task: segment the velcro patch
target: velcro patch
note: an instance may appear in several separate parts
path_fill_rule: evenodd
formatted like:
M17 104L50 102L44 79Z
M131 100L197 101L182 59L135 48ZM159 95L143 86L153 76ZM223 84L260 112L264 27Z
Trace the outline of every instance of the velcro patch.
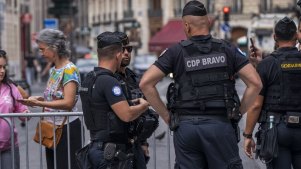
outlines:
M280 64L281 68L281 69L286 70L301 70L301 62L284 62Z
M227 66L227 58L225 53L220 53L216 54L204 55L193 57L191 57L185 58L185 68L187 72L191 71L200 70L211 68L223 67Z
M122 93L122 91L120 87L119 86L115 86L112 88L112 92L114 96L120 96Z

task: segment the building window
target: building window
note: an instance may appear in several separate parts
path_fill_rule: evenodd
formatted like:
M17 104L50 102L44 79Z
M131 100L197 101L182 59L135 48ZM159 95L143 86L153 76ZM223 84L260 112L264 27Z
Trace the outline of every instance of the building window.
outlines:
M149 8L153 10L161 10L161 0L151 0L153 1L149 1Z
M182 13L182 9L183 9L186 3L186 0L175 0L174 7L174 15L177 17L181 17Z
M272 2L271 0L261 0L260 2L260 6L261 12L266 13L267 12L271 12Z
M243 6L243 0L233 0L233 5L231 11L231 12L236 13L242 13L243 9L242 10Z

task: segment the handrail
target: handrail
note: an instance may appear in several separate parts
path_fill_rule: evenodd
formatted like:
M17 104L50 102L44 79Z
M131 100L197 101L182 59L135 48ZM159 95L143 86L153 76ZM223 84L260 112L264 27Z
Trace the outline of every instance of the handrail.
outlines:
M0 113L0 117L39 117L56 116L67 116L65 115L72 116L82 116L83 114L83 112L53 112L49 113L45 112L39 112L35 113L6 113L4 114Z

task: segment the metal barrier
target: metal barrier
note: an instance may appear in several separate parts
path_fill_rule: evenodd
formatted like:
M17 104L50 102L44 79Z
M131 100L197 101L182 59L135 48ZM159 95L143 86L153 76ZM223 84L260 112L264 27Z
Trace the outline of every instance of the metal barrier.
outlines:
M55 117L63 116L67 116L67 132L68 154L68 169L70 169L71 165L70 164L70 138L69 117L72 116L80 116L81 122L82 120L81 127L81 136L82 148L85 144L85 140L90 138L86 138L84 134L85 134L85 130L83 117L83 113L81 112L53 112L49 113L45 112L39 112L37 113L18 113L0 114L0 118L5 120L8 124L10 128L11 139L11 143L12 163L13 168L15 167L14 164L14 157L15 159L14 153L15 149L14 138L14 119L12 118L21 117L29 118L32 117L37 117L41 118L39 120L44 117L52 117L54 121ZM157 167L157 154L156 156L157 148L157 143L155 138L155 134L153 134L152 138L149 139L149 141L152 140L152 144L151 144L153 152L153 156L150 158L154 160L152 166L147 165L149 169L150 168L156 169ZM29 146L28 141L29 139L28 124L30 121L25 120L26 134L25 133L26 140L26 169L33 168L29 166ZM170 132L168 128L167 131L167 141L166 145L167 151L168 169L171 169L171 151L170 147L171 145ZM40 169L43 169L43 158L42 153L43 153L42 149L43 147L40 143ZM54 165L55 169L56 169L56 150L54 147ZM1 163L0 165L0 169L1 169ZM20 131L17 132L20 133Z
M56 116L66 116L67 118L67 122L66 120L67 126L67 133L68 153L68 169L72 168L71 167L70 161L70 138L69 117L72 116L80 116L82 122L81 125L81 134L82 148L85 142L84 132L84 128L83 123L84 125L83 117L83 113L81 112L53 112L49 113L43 112L41 113L18 113L0 114L0 118L1 118L7 122L10 128L11 139L11 143L12 163L12 168L14 169L15 167L14 160L15 162L15 156L14 154L15 150L15 146L14 141L15 143L14 136L14 119L12 118L18 117L22 117L26 118L33 117L39 117L40 119L44 117L52 117L54 121ZM25 121L26 125L26 153L26 169L29 169L29 160L28 139L28 120ZM43 169L42 147L41 143L40 142L40 169ZM56 148L54 148L54 165L55 169L56 169ZM54 141L55 139L55 133L54 135ZM52 131L55 132L55 130Z

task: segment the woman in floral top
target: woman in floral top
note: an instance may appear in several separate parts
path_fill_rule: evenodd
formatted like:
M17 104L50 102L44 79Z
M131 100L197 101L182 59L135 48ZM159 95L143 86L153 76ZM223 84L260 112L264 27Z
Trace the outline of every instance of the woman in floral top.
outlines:
M29 106L36 106L45 107L44 112L68 112L77 111L75 106L78 99L78 88L80 84L80 76L77 67L73 63L69 61L70 52L68 43L65 36L62 31L51 29L44 29L38 33L36 42L37 42L40 52L47 61L54 63L54 67L51 68L50 72L50 76L44 93L44 97L38 96L33 96L28 99L23 100L23 103ZM81 122L77 116L69 116L70 132L70 145L71 169L77 168L75 157L75 151L81 148ZM66 122L63 129L63 133L60 141L56 149L57 169L64 169L68 168L67 152L68 148L67 137L67 122ZM54 150L46 148L47 169L54 169ZM55 117L55 125L61 125L65 117ZM54 122L52 117L47 117L46 120Z

